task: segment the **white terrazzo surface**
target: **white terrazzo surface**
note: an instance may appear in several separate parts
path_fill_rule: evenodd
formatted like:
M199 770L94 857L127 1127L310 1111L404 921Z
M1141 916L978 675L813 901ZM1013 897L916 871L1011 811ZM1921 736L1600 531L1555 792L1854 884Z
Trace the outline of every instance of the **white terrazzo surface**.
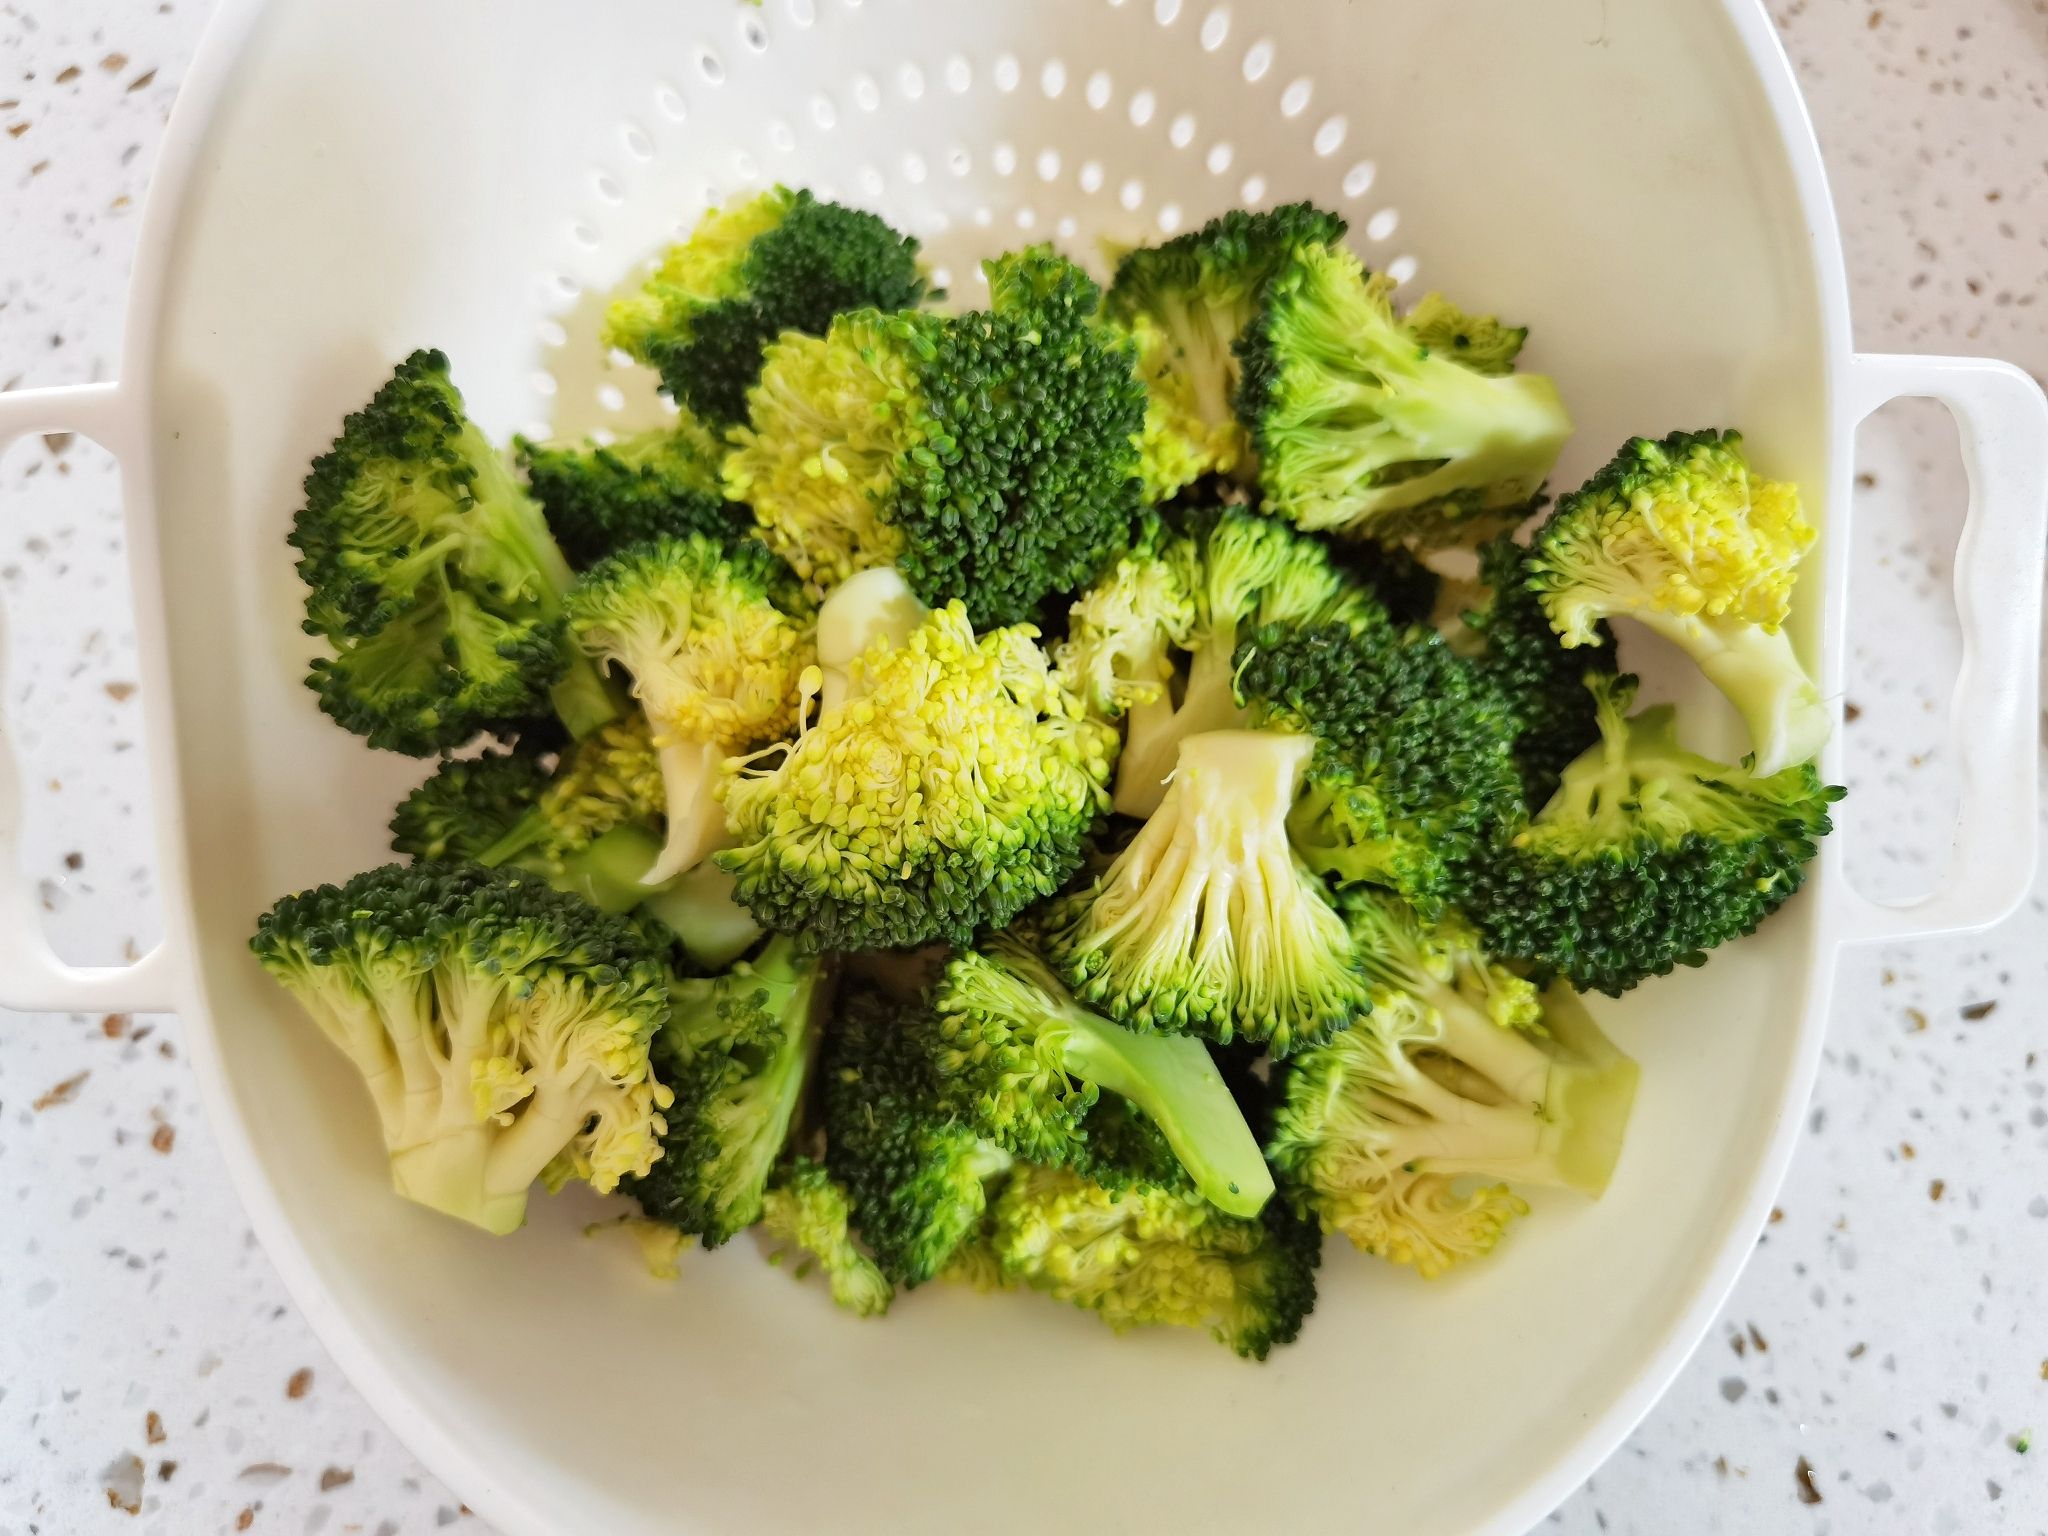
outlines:
M2048 1416L2048 1061L2035 1062L2048 1001L2048 911L2039 888L2023 912L1990 935L1847 955L1809 1130L1758 1253L1708 1340L1646 1424L1545 1527L1578 1534L2048 1532L2048 1452L2020 1450ZM110 1531L407 1533L482 1528L375 1420L309 1336L247 1230L192 1094L173 1018L0 1017L0 1536ZM1989 351L2048 377L2048 3L2038 0L1781 0L1774 8L1828 148L1849 250L1859 343L1868 349ZM30 754L28 878L41 883L51 931L72 959L111 960L154 936L128 632L113 474L90 443L29 440L0 459L0 599L8 613L3 705ZM0 0L0 389L112 378L135 219L168 108L204 17L204 0ZM1859 877L1881 894L1924 885L1953 800L1944 722L1956 651L1946 577L1962 497L1950 426L1931 406L1891 408L1863 432L1849 823Z

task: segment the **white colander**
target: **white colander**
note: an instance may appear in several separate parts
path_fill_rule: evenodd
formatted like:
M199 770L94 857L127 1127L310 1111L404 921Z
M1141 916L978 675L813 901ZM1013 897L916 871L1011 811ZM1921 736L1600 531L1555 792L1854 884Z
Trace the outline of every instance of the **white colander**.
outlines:
M176 1007L231 1170L271 1256L337 1359L397 1431L480 1512L508 1533L1360 1530L1402 1536L1521 1531L1581 1479L1650 1404L1725 1295L1783 1169L1816 1060L1837 945L1989 923L2019 900L2033 863L2037 627L2048 466L2048 409L2022 374L1984 361L1852 357L1839 248L1814 143L1763 9L1749 0L766 0L225 0L179 104L144 234L121 384L0 397L0 438L70 428L114 449L124 468L168 940L128 971L75 971L52 960L13 868L18 798L0 788L0 1000L48 1008ZM1571 484L1629 433L1735 424L1769 474L1799 480L1824 534L1801 589L1795 633L1830 697L1840 697L1853 425L1889 397L1932 394L1957 411L1974 493L1956 572L1965 647L1954 734L1966 800L1950 871L1935 895L1905 910L1875 906L1846 887L1831 843L1808 891L1752 941L1598 1013L1645 1069L1631 1142L1605 1201L1544 1200L1492 1261L1434 1285L1331 1244L1321 1305L1300 1342L1260 1368L1178 1332L1124 1338L1041 1299L920 1290L881 1323L853 1322L737 1242L664 1287L578 1234L594 1203L543 1199L523 1234L495 1242L393 1199L361 1088L244 953L252 917L282 892L379 862L387 807L422 771L335 731L299 684L309 652L284 536L305 464L406 350L443 346L478 417L493 432L625 427L658 409L643 376L611 365L592 342L600 297L711 204L776 179L874 208L918 236L960 300L976 301L978 257L1046 237L1079 254L1188 227L1227 207L1305 197L1343 210L1369 263L1531 325L1528 365L1556 376L1581 429L1558 477Z

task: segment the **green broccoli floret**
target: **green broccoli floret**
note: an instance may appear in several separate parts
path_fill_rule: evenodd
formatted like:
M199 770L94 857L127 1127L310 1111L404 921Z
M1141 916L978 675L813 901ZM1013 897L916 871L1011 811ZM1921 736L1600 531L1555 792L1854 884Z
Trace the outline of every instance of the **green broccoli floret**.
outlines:
M828 1171L847 1191L855 1229L888 1279L909 1289L940 1275L980 1239L994 1186L1012 1166L1012 1156L940 1107L929 1059L917 1040L932 1027L924 1003L897 999L869 985L848 984L826 1037L819 1074Z
M1122 256L1103 305L1110 318L1130 331L1138 346L1139 374L1149 392L1142 456L1147 497L1161 502L1207 473L1251 478L1251 443L1232 410L1240 378L1234 344L1255 315L1264 285L1297 245L1334 242L1343 238L1345 220L1303 202L1262 211L1233 210L1159 246L1132 250Z
M1330 245L1301 246L1267 284L1260 314L1238 342L1243 374L1237 409L1260 455L1260 487L1266 508L1308 529L1379 538L1443 541L1472 519L1519 509L1537 493L1570 431L1570 420L1550 379L1535 375L1490 376L1458 359L1453 348L1427 346L1393 314L1389 281L1366 273L1354 256Z
M1831 731L1830 714L1783 631L1800 559L1816 538L1794 485L1752 475L1737 432L1675 433L1660 441L1634 438L1582 488L1564 497L1534 538L1528 558L1528 579L1566 647L1604 644L1598 621L1620 615L1633 619L1685 650L1740 713L1748 730L1758 773L1766 775L1817 756Z
M673 1092L659 1162L624 1186L647 1216L699 1236L706 1247L715 1247L761 1218L765 1191L795 1120L814 1057L830 988L823 959L806 955L788 938L775 938L756 956L715 977L674 982L670 1015L652 1050L656 1069Z
M1821 837L1831 830L1829 807L1844 791L1823 785L1810 763L1762 776L1688 752L1677 741L1674 710L1662 705L1630 718L1635 678L1590 677L1602 739L1565 769L1557 793L1527 828L1475 858L1462 886L1462 902L1496 954L1554 970L1581 988L1619 995L1645 978L1703 962L1711 948L1750 933L1797 890Z
M627 670L660 752L668 833L661 858L647 879L661 884L693 866L726 841L726 815L718 793L726 760L776 740L796 724L799 679L813 658L805 625L775 604L773 592L780 563L762 544L750 542L729 548L702 534L638 545L595 565L578 580L568 597L569 624L576 641L590 655Z
M1434 1278L1456 1264L1489 1253L1509 1222L1529 1209L1512 1185L1568 1188L1597 1198L1604 1191L1620 1152L1638 1077L1637 1065L1610 1044L1569 992L1559 987L1540 999L1532 985L1489 961L1470 928L1456 919L1428 928L1396 897L1368 896L1347 899L1347 912L1378 983L1372 1013L1349 1030L1285 1063L1268 1157L1301 1211L1364 1250Z
M1561 770L1600 738L1594 701L1583 681L1589 673L1613 673L1617 652L1604 622L1595 623L1593 648L1571 649L1561 643L1529 582L1528 551L1510 536L1503 536L1480 549L1480 577L1486 591L1483 605L1464 614L1463 623L1478 640L1475 669L1492 683L1515 720L1514 756L1523 778L1524 802L1533 812L1554 794Z
M1025 939L1014 930L986 937L979 948L960 952L948 963L932 1003L933 1030L924 1038L941 1105L974 1130L1023 1160L1050 1165L1085 1164L1090 1154L1087 1121L1102 1089L1124 1098L1153 1121L1202 1195L1231 1215L1254 1216L1274 1189L1257 1144L1202 1042L1191 1037L1142 1034L1122 1028L1078 1003Z
M1510 374L1527 337L1527 327L1507 327L1494 317L1468 315L1439 293L1431 292L1416 303L1402 322L1420 344L1434 354L1446 356L1479 373L1493 378Z
M1224 1044L1241 1035L1283 1055L1344 1028L1368 1005L1369 990L1354 941L1317 880L1291 847L1286 823L1316 744L1309 737L1279 732L1219 731L1187 737L1164 802L1094 882L1053 902L1044 919L1045 953L1080 998L1133 1030L1201 1034Z
M1126 547L1138 503L1136 439L1142 428L1145 395L1132 370L1132 347L1111 330L1093 322L1099 291L1080 270L1040 247L989 264L993 308L955 317L863 311L839 316L823 338L788 334L771 347L750 402L751 424L736 429L724 472L727 495L752 505L770 543L818 595L866 567L895 564L925 604L964 601L969 620L980 628L1036 618L1046 598L1084 585Z
M884 1315L893 1300L893 1286L879 1268L855 1243L850 1232L851 1205L846 1191L832 1180L824 1166L801 1156L765 1195L761 1225L772 1239L786 1246L771 1253L770 1262L781 1262L787 1247L796 1247L805 1255L793 1269L798 1278L805 1278L813 1267L823 1270L835 1303L862 1318Z
M530 1184L582 1178L602 1193L650 1169L658 1156L671 1094L650 1072L649 1045L668 1013L667 974L636 925L604 914L523 872L430 862L386 867L284 899L262 918L250 946L258 959L357 1067L377 1107L396 1189L402 1196L498 1234L522 1225Z
M325 713L375 746L426 757L553 708L572 735L581 736L615 718L617 707L596 671L564 642L562 598L573 576L539 509L524 493L499 453L467 418L443 353L419 350L406 359L364 408L348 417L332 447L311 465L289 543L300 552L297 568L307 587L304 628L329 640L337 654L314 660L307 679Z
M1146 817L1160 806L1183 739L1195 733L1240 727L1249 719L1237 696L1234 674L1239 639L1261 625L1379 625L1384 617L1368 591L1345 575L1326 546L1271 519L1232 508L1191 513L1170 527L1148 525L1144 540L1075 603L1059 657L1061 670L1091 708L1103 719L1127 712L1127 735L1118 766L1113 806L1123 816Z
M863 308L887 312L915 307L925 295L925 283L917 262L918 244L871 214L778 186L747 201L707 212L687 241L669 249L643 287L609 306L603 339L659 372L665 389L679 404L715 426L745 420L748 393L760 375L764 350L786 331L821 336L839 313Z
M397 806L389 825L393 851L421 860L476 860L508 833L537 803L550 778L541 759L525 753L488 751L475 759L444 759L432 775Z
M991 1246L1002 1276L1096 1313L1115 1330L1159 1324L1204 1328L1242 1357L1263 1360L1273 1347L1294 1341L1313 1306L1322 1234L1277 1201L1257 1220L1225 1215L1186 1183L1127 1182L1112 1188L1068 1168L1021 1167L1009 1177L995 1206Z
M1084 837L1103 810L1114 737L1060 687L1030 625L975 634L960 603L933 611L895 644L902 584L881 577L840 589L819 614L820 657L826 705L793 742L727 782L725 807L735 845L715 858L737 877L737 896L767 928L797 935L810 948L839 951L913 947L942 939L962 945L1060 887L1079 865ZM878 608L891 615L872 644L849 660L835 647L866 634Z
M728 543L746 535L754 524L749 510L724 500L719 470L724 448L687 416L676 425L635 434L608 445L590 443L580 448L515 439L515 447L532 493L539 502L556 541L571 564L580 570L627 547L662 537L684 538L700 533Z
M1518 824L1522 816L1521 784L1511 752L1515 725L1498 691L1433 630L1323 626L1261 629L1239 651L1237 686L1262 727L1306 733L1318 741L1305 792L1288 820L1295 849L1311 870L1346 883L1365 881L1390 887L1433 913L1452 897L1463 864L1505 824Z

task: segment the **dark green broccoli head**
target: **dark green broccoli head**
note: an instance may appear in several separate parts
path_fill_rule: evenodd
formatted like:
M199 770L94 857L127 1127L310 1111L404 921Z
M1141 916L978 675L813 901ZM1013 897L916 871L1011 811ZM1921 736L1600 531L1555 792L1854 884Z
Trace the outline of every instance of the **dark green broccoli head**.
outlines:
M865 308L886 312L913 308L925 297L926 285L917 263L918 241L901 235L873 214L816 199L810 192L777 187L745 202L708 213L685 243L671 248L640 291L613 304L607 314L605 340L660 372L665 390L683 407L715 426L745 420L748 392L759 378L764 350L785 331L822 336L838 313Z
M417 859L481 860L520 820L538 800L550 777L542 764L529 754L492 751L472 760L449 759L396 808L389 826L392 851Z
M519 460L555 538L569 562L579 570L632 545L663 537L685 538L698 532L728 543L743 537L753 526L748 510L724 500L719 479L720 445L687 422L682 426L637 434L607 446L593 443L580 448L515 440Z
M1520 819L1522 786L1511 754L1515 725L1497 690L1433 630L1331 626L1263 629L1239 650L1238 687L1264 723L1313 735L1318 743L1304 795L1289 820L1295 848L1312 869L1346 883L1363 881L1390 887L1432 914L1452 898L1460 868L1503 825Z
M752 505L769 541L819 596L861 569L894 563L926 605L962 600L977 627L1034 619L1048 596L1078 588L1127 546L1138 503L1136 438L1143 424L1144 402L1127 341L1089 319L1087 278L1044 252L1026 252L996 267L996 307L955 317L859 312L840 316L823 338L786 335L771 348L725 471L727 494Z
M625 1187L647 1216L699 1236L706 1247L716 1247L761 1217L765 1192L796 1117L814 1056L829 985L819 957L803 955L793 941L775 938L754 961L743 960L716 977L674 983L670 1017L654 1047L655 1068L674 1093L659 1163Z
M1618 995L1648 977L1704 962L1709 949L1750 933L1798 889L1820 838L1832 829L1829 807L1845 792L1823 784L1809 763L1762 778L1689 752L1677 743L1673 709L1664 705L1628 718L1636 680L1596 676L1587 679L1597 703L1601 740L1565 769L1555 796L1525 829L1474 855L1463 882L1462 902L1496 955L1554 970L1582 989Z
M330 640L337 655L316 659L307 680L329 716L377 746L424 757L553 707L579 736L616 713L600 678L564 644L561 600L571 573L538 508L523 493L499 454L467 419L443 354L423 350L407 358L311 468L289 543L301 552L297 568L308 589L305 628Z

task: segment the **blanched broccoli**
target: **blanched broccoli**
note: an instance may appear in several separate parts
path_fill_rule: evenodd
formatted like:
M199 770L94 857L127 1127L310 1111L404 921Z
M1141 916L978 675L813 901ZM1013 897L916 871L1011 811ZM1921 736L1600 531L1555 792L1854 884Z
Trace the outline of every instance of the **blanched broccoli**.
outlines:
M307 680L327 715L374 746L426 757L553 708L572 735L581 736L615 718L618 708L595 670L564 642L562 598L573 576L539 509L525 494L499 453L467 418L443 353L420 350L406 359L363 409L349 416L331 449L313 462L288 542L301 553L297 568L307 587L305 629L328 639L337 654L314 660Z
M1750 933L1798 889L1819 841L1831 828L1829 807L1844 791L1823 785L1810 763L1765 776L1714 762L1679 745L1674 710L1662 705L1629 719L1636 679L1590 676L1602 739L1564 770L1557 793L1528 827L1473 860L1462 890L1463 903L1496 954L1555 970L1580 988L1618 995L1648 977L1703 963L1710 948Z
M1471 519L1518 510L1536 495L1570 431L1570 420L1549 378L1532 375L1491 376L1459 359L1456 348L1426 344L1393 313L1390 281L1367 273L1354 256L1331 245L1298 248L1267 284L1260 313L1238 344L1244 374L1237 407L1260 456L1260 487L1266 508L1306 529L1380 538L1444 542Z
M1498 691L1470 663L1456 656L1435 630L1322 626L1262 629L1239 650L1237 686L1262 726L1314 735L1318 744L1304 794L1288 820L1295 849L1310 869L1345 883L1367 881L1392 888L1433 913L1452 898L1463 864L1505 824L1518 824L1522 816L1521 784L1512 755L1516 725Z
M1315 1302L1315 1271L1320 1259L1321 1233L1277 1202L1258 1220L1227 1216L1185 1183L1127 1182L1111 1187L1068 1168L1021 1167L1009 1177L995 1206L991 1245L1002 1276L1092 1311L1116 1330L1163 1324L1205 1328L1241 1356L1263 1360L1273 1347L1294 1341Z
M1060 887L1078 866L1084 837L1106 806L1113 736L1060 687L1028 624L975 634L960 603L929 613L900 645L888 631L845 665L845 697L783 749L727 782L726 811L736 845L715 857L736 876L738 897L767 928L797 935L811 949L845 951L913 947L941 939L962 944ZM820 640L869 632L861 617L882 603L893 614L901 588L885 581L836 593L820 614ZM828 648L820 654L828 668L839 658Z
M818 595L865 568L895 563L925 604L961 601L977 628L1036 618L1045 598L1083 585L1125 548L1138 502L1136 446L1145 406L1128 342L1093 321L1099 292L1082 271L1039 246L989 264L993 308L955 317L863 311L839 316L822 338L788 333L771 347L725 468L727 495L752 505L769 541Z
M1239 362L1233 346L1256 314L1264 285L1296 246L1306 243L1335 243L1347 227L1338 215L1297 202L1261 212L1233 210L1159 246L1128 251L1121 259L1103 305L1110 318L1130 331L1138 346L1139 373L1148 391L1142 460L1148 498L1161 501L1209 473L1251 478L1251 445L1232 408L1239 385Z
M1102 1089L1129 1101L1155 1124L1201 1194L1225 1212L1255 1216L1273 1191L1272 1179L1255 1141L1205 1046L1196 1038L1133 1033L1078 1003L1025 939L1012 930L955 955L944 971L931 1007L933 1029L924 1037L941 1105L974 1130L1023 1160L1050 1165L1085 1164L1090 1155L1087 1121Z
M1610 1044L1570 994L1558 988L1540 1000L1533 987L1490 961L1470 928L1454 919L1429 929L1396 897L1349 897L1346 910L1377 982L1371 1016L1285 1064L1268 1157L1302 1211L1369 1252L1432 1277L1491 1250L1508 1223L1529 1209L1512 1185L1568 1188L1596 1197L1604 1191L1620 1151L1638 1077L1637 1065Z
M1430 353L1446 356L1479 373L1495 378L1510 374L1527 337L1527 327L1507 327L1494 317L1468 315L1439 293L1431 292L1418 301L1403 319L1404 326Z
M658 1156L671 1094L650 1072L649 1044L669 1011L665 970L634 924L603 914L526 873L431 862L384 867L285 899L261 918L251 946L257 958L357 1067L377 1106L396 1190L405 1197L498 1234L519 1227L532 1181L582 1178L602 1193L650 1169Z
M796 724L799 679L813 657L804 625L775 604L772 593L780 563L764 546L750 542L727 549L702 534L639 545L607 559L585 573L568 595L569 624L577 643L590 655L627 669L660 753L667 833L662 856L647 880L661 884L696 864L726 840L726 814L717 794L725 760L778 739Z
M1684 649L1741 714L1748 729L1757 771L1765 776L1816 757L1831 731L1830 714L1783 631L1799 561L1816 537L1794 485L1752 475L1738 433L1710 431L1672 434L1661 441L1634 438L1582 488L1564 497L1535 536L1528 559L1528 579L1566 647L1603 644L1600 619L1630 617Z
M1310 737L1279 732L1219 731L1187 737L1165 800L1102 874L1088 886L1055 900L1044 917L1046 953L1080 998L1136 1031L1193 1032L1224 1043L1242 1035L1283 1055L1345 1028L1369 1003L1357 947L1319 882L1292 849L1286 823L1316 744Z
M579 570L627 547L661 537L684 538L699 532L725 543L744 536L754 525L748 509L723 500L719 469L724 449L699 425L686 416L674 426L634 434L609 445L570 446L514 440L528 483L564 556Z
M849 1228L851 1209L847 1192L832 1180L824 1166L801 1156L765 1193L762 1226L772 1239L800 1250L807 1256L797 1262L793 1273L804 1279L814 1266L823 1271L836 1304L862 1318L884 1315L893 1299L893 1286L875 1263L855 1244ZM784 1249L771 1253L771 1262L781 1262Z
M673 1092L659 1162L624 1186L646 1215L700 1237L706 1247L716 1247L761 1217L765 1192L795 1119L816 1050L830 988L825 962L778 936L756 957L711 978L676 981L670 1015L652 1050L657 1071Z
M912 308L924 297L925 284L917 262L918 242L899 234L874 215L778 186L747 201L708 212L685 242L671 248L640 290L613 303L606 315L604 340L660 372L665 390L687 409L717 427L746 418L748 392L760 374L763 351L785 331L822 335L838 313L863 308L886 311Z
M828 1170L849 1194L853 1226L888 1279L909 1289L938 1276L981 1236L992 1190L1013 1164L1012 1156L940 1107L928 1055L919 1048L918 1035L931 1027L924 1003L897 999L869 985L850 983L843 991L822 1052L820 1093Z
M1127 712L1127 736L1118 767L1113 807L1122 815L1146 817L1160 806L1183 739L1195 733L1241 727L1249 718L1237 699L1235 671L1239 639L1261 625L1333 624L1367 626L1383 623L1383 614L1367 590L1347 578L1324 545L1269 518L1228 508L1192 513L1171 527L1148 521L1147 537L1075 603L1066 639L1057 652L1062 670L1101 717Z

